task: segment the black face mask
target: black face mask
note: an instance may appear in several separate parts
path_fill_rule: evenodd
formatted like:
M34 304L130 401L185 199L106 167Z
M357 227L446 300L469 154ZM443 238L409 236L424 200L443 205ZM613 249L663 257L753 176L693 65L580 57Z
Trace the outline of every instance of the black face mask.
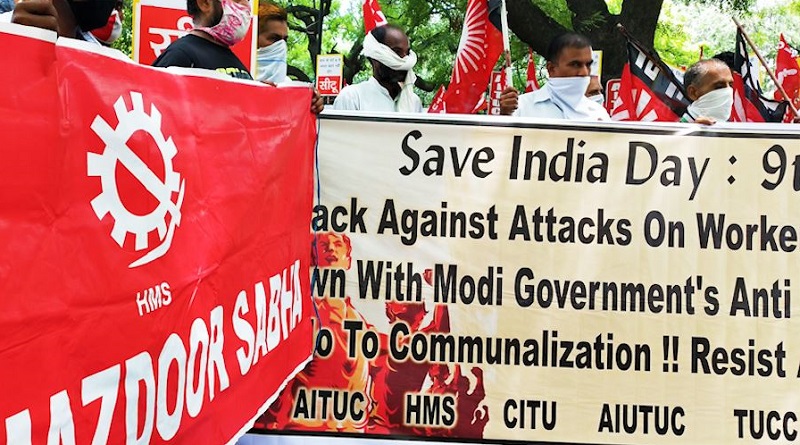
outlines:
M391 69L382 64L379 64L379 79L389 82L395 83L400 82L404 82L406 78L407 71L399 71Z
M77 25L86 32L105 26L111 13L116 5L116 0L86 0L82 1L68 0L71 9L75 17Z

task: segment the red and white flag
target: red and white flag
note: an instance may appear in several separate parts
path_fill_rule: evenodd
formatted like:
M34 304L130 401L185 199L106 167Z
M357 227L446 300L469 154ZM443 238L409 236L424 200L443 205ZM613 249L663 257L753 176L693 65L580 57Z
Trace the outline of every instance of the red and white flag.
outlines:
M503 45L500 21L500 0L469 0L460 43L454 66L450 84L444 97L447 112L467 114L472 113L481 101L486 99L483 96L488 87L491 74L503 50Z
M741 31L737 29L736 42L736 50L734 54L734 67L733 71L734 83L734 101L730 122L780 122L784 120L788 104L787 102L771 100L763 96L755 70L750 61L744 36Z
M782 33L780 37L776 59L776 76L780 85L781 85L788 96L787 100L791 100L797 107L800 102L800 67L798 63L798 51L786 42ZM785 121L791 122L794 116L791 109L787 109ZM775 100L784 100L784 99L779 89L775 93Z
M365 34L370 33L373 29L388 24L387 20L380 7L378 0L364 0L363 5L363 14L364 18Z
M620 84L618 96L614 104L611 116L613 120L634 121L677 121L684 115L689 104L688 100L685 96L682 84L677 79L671 69L660 59L656 53L648 50L629 36L626 36L629 62L624 66Z
M0 131L3 135L0 166L0 201L0 294L4 300L0 318L0 444L97 444L230 443L245 432L274 399L280 388L311 359L313 345L312 304L309 280L315 120L308 110L312 92L306 88L271 88L246 82L170 72L124 61L102 48L72 39L55 39L54 33L24 26L0 23L0 64L15 70L0 70ZM263 103L274 104L280 113L264 112Z
M529 59L527 69L527 79L525 92L528 93L540 89L537 76L537 69L534 55L533 51L529 48Z
M431 103L428 109L428 113L438 113L436 114L446 113L445 105L444 100L444 95L446 91L445 86L440 86Z

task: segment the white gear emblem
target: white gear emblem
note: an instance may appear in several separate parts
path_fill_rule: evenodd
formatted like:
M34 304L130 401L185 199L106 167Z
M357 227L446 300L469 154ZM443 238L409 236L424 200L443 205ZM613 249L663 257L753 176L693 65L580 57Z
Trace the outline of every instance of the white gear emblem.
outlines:
M133 110L128 110L122 95L113 106L119 124L113 129L100 115L96 116L91 126L92 130L105 144L102 154L88 152L87 157L88 176L101 178L102 191L91 202L94 211L100 221L109 213L115 222L110 236L122 248L127 234L135 235L135 251L149 249L148 234L157 229L160 244L129 265L130 269L146 264L164 255L170 248L175 229L181 222L180 209L184 199L185 182L173 168L173 158L177 153L177 149L171 138L165 138L161 128L161 115L155 104L151 104L149 115L145 112L142 93L131 91L130 96ZM124 205L120 197L115 175L117 163L128 170L159 202L158 206L147 215L132 214ZM135 131L143 131L150 135L156 143L162 158L164 167L164 182L126 145ZM176 191L178 195L176 202L172 202L172 195ZM166 219L168 212L171 217L168 228Z

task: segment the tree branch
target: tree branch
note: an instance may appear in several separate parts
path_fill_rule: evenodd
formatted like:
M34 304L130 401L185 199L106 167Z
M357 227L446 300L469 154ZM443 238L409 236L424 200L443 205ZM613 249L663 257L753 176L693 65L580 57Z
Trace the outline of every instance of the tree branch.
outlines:
M656 26L663 4L663 0L624 0L620 16L620 21L626 28L630 34L644 44L652 48L654 40Z
M440 86L438 84L428 81L418 76L415 82L415 86L420 89L427 92L432 92Z
M296 79L300 81L307 82L311 82L311 80L305 72L298 68L292 65L287 65L287 75Z
M611 20L611 15L604 0L565 0L573 15L572 23L574 31L586 34L592 29L594 29Z
M568 30L551 18L529 0L507 0L508 20L510 30L522 41L527 44L536 52L540 54L544 54L550 41L558 35Z

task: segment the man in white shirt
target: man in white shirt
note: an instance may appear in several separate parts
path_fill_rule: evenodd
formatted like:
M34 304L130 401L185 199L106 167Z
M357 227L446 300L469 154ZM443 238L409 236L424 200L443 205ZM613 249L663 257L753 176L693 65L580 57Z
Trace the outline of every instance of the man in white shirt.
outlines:
M373 75L368 81L343 88L332 106L337 110L359 110L364 111L418 113L423 111L420 98L414 93L413 89L416 78L413 68L417 60L416 54L409 49L408 37L401 29L393 25L385 25L373 29L365 38L362 54L368 58L372 66Z
M592 59L592 50L591 43L587 37L576 33L565 33L550 41L546 56L549 79L543 88L531 93L521 95L512 87L506 89L500 97L502 114L511 114L515 116L575 120L610 120L608 113L601 105L585 97L590 78Z

